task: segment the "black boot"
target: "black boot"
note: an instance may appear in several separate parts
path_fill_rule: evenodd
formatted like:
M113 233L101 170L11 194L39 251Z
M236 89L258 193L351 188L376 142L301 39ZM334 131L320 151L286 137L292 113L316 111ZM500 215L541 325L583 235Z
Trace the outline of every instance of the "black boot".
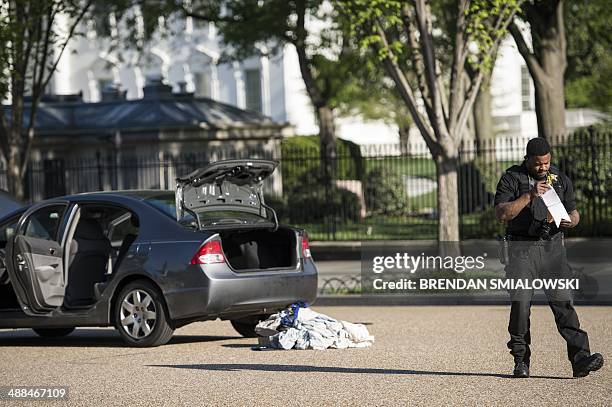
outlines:
M604 364L604 359L602 355L598 353L596 353L589 356L579 359L573 366L573 377L583 377L588 376L590 372L599 370Z
M516 362L514 367L513 376L516 378L525 378L529 377L529 366L527 363L520 361L522 362Z

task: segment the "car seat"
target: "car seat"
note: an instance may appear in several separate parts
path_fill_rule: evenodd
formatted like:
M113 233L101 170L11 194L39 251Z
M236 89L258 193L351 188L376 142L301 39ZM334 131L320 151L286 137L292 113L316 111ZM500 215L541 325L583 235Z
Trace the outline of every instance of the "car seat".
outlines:
M99 282L104 281L110 254L112 248L99 223L93 219L80 219L76 229L70 247L68 270L68 282L65 295L65 305L69 307L90 305L95 302L94 285Z

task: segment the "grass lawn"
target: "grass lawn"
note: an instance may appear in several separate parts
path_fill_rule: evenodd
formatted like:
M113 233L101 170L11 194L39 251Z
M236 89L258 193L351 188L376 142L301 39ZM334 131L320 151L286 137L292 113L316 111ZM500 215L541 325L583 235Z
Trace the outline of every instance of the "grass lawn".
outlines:
M430 158L420 157L414 157L398 156L396 157L382 157L378 158L374 157L368 157L363 159L366 171L377 168L389 169L401 176L405 176L424 177L436 181L436 173L434 161Z
M431 239L437 239L437 220L432 219L412 217L402 218L375 218L365 219L361 222L338 223L334 232L331 225L317 224L303 224L295 225L306 230L311 240L396 240Z

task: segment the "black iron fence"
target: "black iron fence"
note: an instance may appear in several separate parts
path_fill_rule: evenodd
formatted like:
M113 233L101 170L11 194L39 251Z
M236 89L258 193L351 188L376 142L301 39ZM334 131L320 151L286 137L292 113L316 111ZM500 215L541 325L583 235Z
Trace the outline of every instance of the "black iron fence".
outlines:
M32 163L26 183L29 200L34 201L48 197L87 191L147 188L173 189L175 177L186 174L210 161L227 158L271 158L280 160L278 173L266 182L267 200L277 211L281 222L304 227L314 240L419 239L437 239L438 215L436 165L423 142L403 146L395 145L377 145L361 146L339 141L332 182L321 171L321 158L316 144L298 146L291 142L284 143L281 151L243 151L222 150L201 154L174 156L167 155L145 156L98 156L72 161L58 159ZM572 179L581 216L580 225L568 233L575 236L612 236L612 162L611 145L612 131L592 126L567 136L550 140L553 147L553 162ZM493 199L497 181L505 169L522 161L527 139L500 137L480 142L465 141L459 150L457 183L461 238L490 238L502 232L503 226L494 217ZM6 188L6 170L0 167L0 187Z

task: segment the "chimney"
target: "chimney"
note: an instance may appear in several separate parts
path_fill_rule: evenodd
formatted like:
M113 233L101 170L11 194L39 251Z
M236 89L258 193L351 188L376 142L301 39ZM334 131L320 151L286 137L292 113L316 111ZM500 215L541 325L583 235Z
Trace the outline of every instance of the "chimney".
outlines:
M158 76L156 77L147 78L147 82L143 89L143 99L153 99L165 97L170 97L172 94L172 87L163 83L163 81L161 77Z
M101 101L107 101L126 100L127 90L121 90L120 85L116 83L107 85L102 89L101 96Z

